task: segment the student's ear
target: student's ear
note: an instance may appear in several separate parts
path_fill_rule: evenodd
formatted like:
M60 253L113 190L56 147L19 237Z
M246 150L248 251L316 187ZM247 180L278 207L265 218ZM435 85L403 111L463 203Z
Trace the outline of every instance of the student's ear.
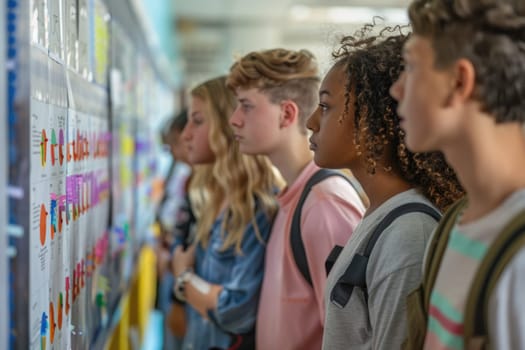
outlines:
M285 100L281 102L281 108L280 127L282 128L287 127L293 124L298 117L299 115L299 109L296 103L290 100Z
M472 99L474 92L476 75L475 73L475 69L471 61L464 59L460 59L454 64L453 79L453 84L451 92L447 101L445 102L449 105L457 103L464 103Z

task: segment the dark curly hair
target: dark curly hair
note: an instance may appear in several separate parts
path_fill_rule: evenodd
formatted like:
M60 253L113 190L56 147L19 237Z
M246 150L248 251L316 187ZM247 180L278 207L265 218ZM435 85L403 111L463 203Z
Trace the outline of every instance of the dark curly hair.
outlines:
M475 68L476 76L474 98L481 103L484 112L493 115L497 123L513 121L525 122L525 42L525 3L521 0L414 0L409 9L409 16L414 33L430 40L435 52L435 68L444 68L460 58L467 58Z
M400 125L400 121L396 112L397 103L389 94L390 87L397 79L403 69L402 58L402 46L408 38L401 27L386 27L376 36L370 34L376 24L368 24L352 36L346 36L341 41L341 45L333 54L336 64L343 66L347 76L345 87L345 109L341 118L346 118L352 106L354 107L354 141L358 151L364 158L368 174L374 174L378 166L384 166L386 171L394 171L410 184L417 188L439 208L444 210L464 193L453 171L446 162L443 155L439 152L427 153L413 153L408 150L404 142L405 134Z

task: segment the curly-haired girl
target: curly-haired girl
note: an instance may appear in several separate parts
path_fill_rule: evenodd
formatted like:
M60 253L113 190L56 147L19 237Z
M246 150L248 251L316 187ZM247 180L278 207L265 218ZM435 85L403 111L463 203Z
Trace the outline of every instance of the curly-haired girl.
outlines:
M372 25L368 25L354 36L345 37L340 48L334 53L335 63L324 79L319 92L320 104L306 124L312 130L311 147L315 152L314 160L320 167L337 168L349 168L360 182L369 198L370 204L365 216L340 254L329 276L325 293L326 318L323 339L323 349L399 349L406 333L405 300L408 293L419 284L421 277L422 261L427 240L437 223L436 218L427 213L416 211L401 214L384 227L369 256L364 285L358 286L349 281L357 255L363 254L372 234L382 219L404 204L417 203L442 210L463 194L462 190L453 172L448 166L441 154L415 154L406 149L402 121L396 113L397 104L389 94L389 89L402 70L401 48L408 37L398 28L386 28L376 36L370 36Z
M271 229L271 220L277 208L274 195L279 182L268 159L263 156L241 155L228 121L236 102L233 93L225 87L225 77L219 77L205 82L192 90L188 122L181 136L187 145L189 162L197 166L190 187L191 202L197 218L196 244L184 252L182 245L176 248L173 260L173 268L176 279L174 290L176 298L187 301L186 314L186 330L183 349L193 349L228 348L232 343L240 341L246 348L252 348L254 326L259 294L263 276L265 245ZM245 335L240 338L233 335Z

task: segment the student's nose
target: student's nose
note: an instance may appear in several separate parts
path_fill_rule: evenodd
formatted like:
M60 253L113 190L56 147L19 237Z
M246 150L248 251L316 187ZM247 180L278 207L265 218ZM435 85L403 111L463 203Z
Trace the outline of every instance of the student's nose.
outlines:
M185 126L180 136L181 139L185 142L191 140L191 121L188 121L188 122Z
M230 117L229 121L232 126L239 128L243 126L243 118L239 109L239 107L237 107L234 111Z
M307 120L306 123L306 127L310 130L314 132L317 131L319 123L318 124L319 118L319 108L316 108L314 111Z

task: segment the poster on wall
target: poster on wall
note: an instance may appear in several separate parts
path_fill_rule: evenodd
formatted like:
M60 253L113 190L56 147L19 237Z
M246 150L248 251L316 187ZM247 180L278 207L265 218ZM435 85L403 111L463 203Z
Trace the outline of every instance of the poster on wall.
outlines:
M35 46L31 51L31 74L32 80L30 97L29 140L30 147L29 154L30 178L28 202L29 210L29 313L28 336L29 348L64 349L71 348L78 349L89 348L94 329L100 326L100 295L107 292L107 287L96 285L100 278L94 279L97 269L103 264L108 247L107 230L109 223L109 123L107 109L107 93L102 87L92 84Z
M67 211L68 207L66 186L67 146L67 123L65 91L65 67L52 59L43 51L37 47L32 47L30 59L32 84L29 104L30 108L29 128L30 142L29 154L30 176L28 203L29 209L29 309L28 342L31 349L43 348L52 349L70 348L70 331L69 333L71 299L67 281L69 275L68 250L70 216Z

